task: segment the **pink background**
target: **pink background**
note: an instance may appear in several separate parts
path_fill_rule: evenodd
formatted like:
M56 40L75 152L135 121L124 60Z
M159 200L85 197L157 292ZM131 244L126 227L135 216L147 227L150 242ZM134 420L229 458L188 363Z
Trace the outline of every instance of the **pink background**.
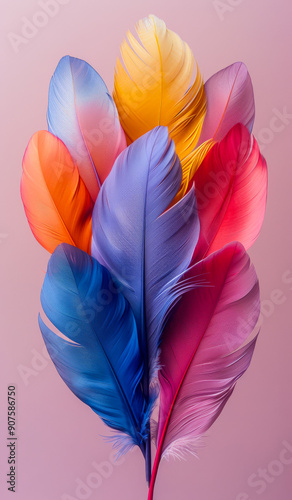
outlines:
M18 454L17 459L18 489L13 498L24 500L76 500L83 498L110 500L146 500L146 489L142 459L138 451L129 454L124 461L104 470L106 476L95 487L82 492L76 492L78 478L85 482L93 479L94 465L110 461L111 447L99 436L107 431L94 413L74 397L59 378L52 364L42 357L37 360L34 354L43 352L43 343L38 327L39 295L49 255L35 242L26 222L19 193L22 155L30 136L39 129L46 128L46 111L49 80L59 59L66 53L85 59L95 67L112 91L114 67L120 43L127 30L133 28L136 21L151 12L159 16L191 46L205 79L218 70L238 60L247 63L253 82L256 100L256 120L254 131L261 144L266 143L263 149L269 168L269 192L266 216L260 237L250 252L261 282L262 310L262 331L251 367L237 388L220 418L208 433L205 446L199 453L200 459L191 458L186 462L166 462L162 464L158 478L155 499L179 500L292 500L292 463L280 466L279 457L287 462L292 456L291 348L292 267L291 252L291 145L292 115L278 131L273 131L273 117L285 108L292 114L291 18L292 6L291 0L221 0L228 10L219 15L212 0L162 0L109 2L92 0L70 0L25 44L20 45L16 54L7 36L10 31L20 35L24 17L30 19L41 10L37 0L14 0L3 4L1 19L1 109L2 131L0 203L1 310L0 472L1 476L0 497L5 500L12 497L5 485L7 469L6 425L6 391L9 384L17 385ZM259 474L259 468L268 468L270 472L260 494L260 486L252 486L250 476ZM26 383L20 373L25 367L31 370ZM283 455L284 441L290 443L291 451Z

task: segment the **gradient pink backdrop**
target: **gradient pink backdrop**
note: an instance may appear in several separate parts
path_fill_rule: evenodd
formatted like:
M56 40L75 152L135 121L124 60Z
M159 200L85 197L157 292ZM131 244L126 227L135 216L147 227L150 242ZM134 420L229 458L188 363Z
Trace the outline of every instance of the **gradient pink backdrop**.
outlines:
M94 413L74 397L62 382L51 363L41 362L35 367L34 353L43 351L43 342L38 327L39 295L49 255L34 240L25 218L19 193L22 156L30 136L39 129L46 128L46 111L49 80L59 59L67 54L85 59L95 67L112 91L114 67L121 40L138 19L152 13L160 17L191 46L205 79L218 70L240 59L247 64L253 81L256 101L256 121L254 129L256 137L267 142L263 151L269 166L269 191L266 217L260 237L250 252L260 280L264 314L261 334L251 368L239 384L224 412L209 432L199 460L191 458L186 462L165 462L161 467L154 499L181 500L292 500L292 463L279 470L273 461L278 460L285 440L292 446L291 358L292 346L291 313L292 302L291 215L292 195L291 144L292 116L279 132L270 131L273 117L285 107L292 114L291 18L292 6L291 0L221 0L229 9L220 17L212 0L165 0L106 2L91 0L69 0L27 44L20 45L19 53L15 53L7 36L9 32L20 34L24 16L30 19L41 9L37 0L2 1L1 30L1 114L2 128L0 204L1 310L0 472L1 476L0 497L5 500L13 497L6 488L7 459L6 436L6 393L8 383L17 385L18 454L17 458L18 488L13 498L21 500L76 500L77 478L85 482L94 470L93 462L99 464L109 460L112 448L99 436L107 431ZM116 464L99 486L84 494L84 498L108 500L146 500L143 462L137 450L127 456L122 464ZM261 495L248 482L249 477L266 467L279 473ZM20 374L21 365L34 369L26 384Z

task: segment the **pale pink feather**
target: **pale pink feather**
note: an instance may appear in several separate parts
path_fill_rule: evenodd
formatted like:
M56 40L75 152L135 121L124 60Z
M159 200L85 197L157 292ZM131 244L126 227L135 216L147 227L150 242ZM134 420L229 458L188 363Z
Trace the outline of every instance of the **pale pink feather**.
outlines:
M213 138L219 141L225 136L232 127L238 123L245 125L251 133L254 120L255 112L255 107L253 89L251 79L245 64L241 62L237 62L218 72L211 77L205 84L205 90L207 102L207 110L200 138L198 145L211 138Z

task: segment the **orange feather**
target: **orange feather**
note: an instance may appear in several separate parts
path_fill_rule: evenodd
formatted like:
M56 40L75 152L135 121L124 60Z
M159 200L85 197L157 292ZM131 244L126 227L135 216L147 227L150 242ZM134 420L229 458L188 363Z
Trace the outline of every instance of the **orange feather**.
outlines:
M90 254L91 244L91 218L93 206L90 196L79 174L77 166L73 162L69 152L63 142L47 131L40 131L33 135L26 150L23 160L23 173L21 183L21 194L27 218L31 229L35 237L43 247L52 253L59 244L64 242L76 246Z

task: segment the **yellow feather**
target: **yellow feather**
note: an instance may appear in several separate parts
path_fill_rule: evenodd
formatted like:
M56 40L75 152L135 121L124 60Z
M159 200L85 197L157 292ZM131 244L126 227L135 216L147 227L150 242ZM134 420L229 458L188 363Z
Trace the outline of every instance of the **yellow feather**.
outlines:
M167 126L171 137L174 141L177 153L182 163L183 173L183 184L180 193L186 191L189 172L193 165L192 157L199 138L206 110L206 101L203 82L199 70L189 46L176 34L168 29L163 21L152 15L138 22L136 29L140 42L129 31L121 46L122 61L118 59L115 74L114 98L119 114L129 144L148 131L159 125ZM193 74L196 66L196 76L193 83ZM206 148L201 148L200 159Z
M194 176L197 170L203 161L208 152L211 150L215 143L214 139L210 139L203 143L185 158L182 162L182 166L183 176L181 186L173 202L173 205L182 198L191 184Z

